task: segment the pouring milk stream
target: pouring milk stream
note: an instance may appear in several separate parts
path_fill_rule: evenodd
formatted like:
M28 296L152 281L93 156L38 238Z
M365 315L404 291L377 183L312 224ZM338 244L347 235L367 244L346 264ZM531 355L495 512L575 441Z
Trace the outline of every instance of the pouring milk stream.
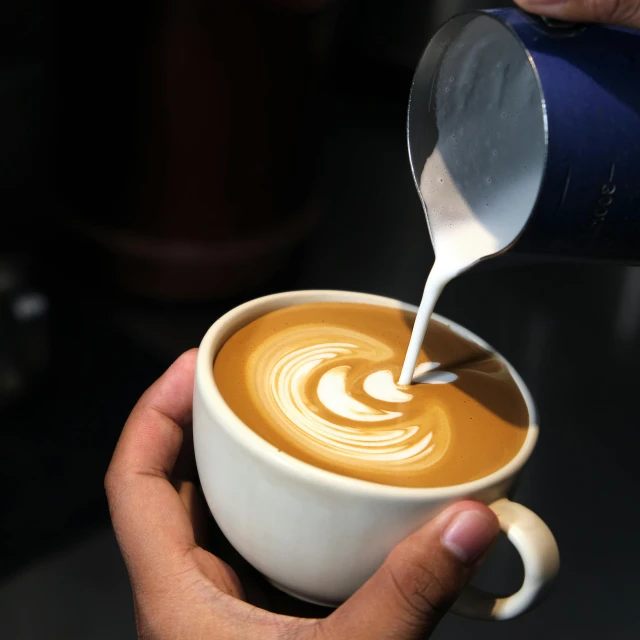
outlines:
M422 171L419 188L424 205L435 255L435 260L426 284L398 385L409 385L420 372L416 372L416 364L436 302L447 283L480 261L504 251L516 240L524 228L536 201L545 165L544 106L541 101L536 76L524 51L516 40L499 37L498 26L491 20L478 20L470 23L450 46L442 59L433 90L438 140Z

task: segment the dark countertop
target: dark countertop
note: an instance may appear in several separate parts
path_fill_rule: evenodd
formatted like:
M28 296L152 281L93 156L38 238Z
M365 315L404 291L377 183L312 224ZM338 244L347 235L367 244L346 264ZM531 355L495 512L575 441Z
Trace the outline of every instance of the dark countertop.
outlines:
M539 609L514 622L484 624L447 616L435 637L442 639L494 639L639 638L640 614L635 606L640 557L634 520L637 489L634 474L640 439L636 415L640 346L640 269L624 266L535 263L486 264L449 285L436 309L484 337L516 366L536 397L541 417L541 439L514 497L539 513L556 534L563 558L556 589ZM180 352L196 344L208 326L236 301L177 307L103 298L96 292L80 292L47 278L44 285L51 300L52 367L35 394L0 415L4 435L3 560L0 599L0 636L16 638L133 637L126 579L110 535L101 481L122 424L138 396ZM324 178L327 201L325 216L310 241L284 273L260 291L296 288L344 288L386 295L417 303L432 259L428 233L409 172L404 136L404 102L351 94L335 105L335 124L327 141ZM516 585L521 568L511 549L501 544L483 570L482 583L500 589ZM92 633L96 623L115 612L108 632ZM44 612L42 625L23 622L37 611ZM56 598L60 606L40 608L38 602ZM60 609L76 623L60 622ZM76 570L95 561L95 571ZM48 578L35 579L40 566Z

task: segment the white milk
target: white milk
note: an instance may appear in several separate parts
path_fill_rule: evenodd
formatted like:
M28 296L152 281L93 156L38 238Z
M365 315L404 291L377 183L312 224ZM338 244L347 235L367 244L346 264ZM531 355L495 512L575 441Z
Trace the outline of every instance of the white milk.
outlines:
M435 87L435 110L438 132L438 141L422 172L420 187L436 259L428 278L399 381L400 385L410 384L414 378L416 364L432 312L443 289L448 282L480 261L503 251L517 239L532 212L542 180L546 157L546 131L544 107L535 74L521 45L505 27L491 18L484 16L474 20L465 27L443 56Z

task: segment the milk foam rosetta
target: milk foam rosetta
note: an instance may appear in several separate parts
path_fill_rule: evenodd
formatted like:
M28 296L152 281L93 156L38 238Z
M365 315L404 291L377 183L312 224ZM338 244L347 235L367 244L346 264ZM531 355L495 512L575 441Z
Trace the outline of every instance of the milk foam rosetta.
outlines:
M248 367L255 370L254 388L263 408L289 438L323 456L341 457L351 464L374 462L395 465L407 470L422 469L439 460L447 449L450 437L447 415L440 406L418 406L414 392L397 388L389 363L393 361L394 350L387 344L354 329L307 326L292 326L278 333L255 350L248 363Z
M464 445L451 445L469 425L456 425L476 418L479 427L488 410L455 385L468 387L474 376L482 378L478 389L494 378L494 392L505 385L505 367L479 348L457 338L442 325L435 323L429 333L441 344L433 355L449 355L450 368L423 353L414 378L417 384L402 387L396 384L413 319L396 310L354 304L322 303L290 308L266 315L235 334L221 349L214 366L215 381L228 405L253 430L283 451L322 468L372 481L411 486L429 486L429 471L443 466L437 475L454 478L465 476L445 471L442 463L459 455L468 456ZM511 425L518 450L525 429ZM472 473L484 475L484 464L472 464ZM464 404L469 408L463 419L459 415Z

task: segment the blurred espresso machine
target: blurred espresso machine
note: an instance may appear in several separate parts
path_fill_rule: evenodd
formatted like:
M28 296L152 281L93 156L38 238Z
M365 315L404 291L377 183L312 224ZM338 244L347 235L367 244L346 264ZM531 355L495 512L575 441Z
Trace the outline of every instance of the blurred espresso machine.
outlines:
M268 0L257 2L212 2L208 0L164 0L160 2L116 3L100 10L72 0L59 9L63 13L57 47L58 120L54 184L59 208L55 224L66 231L66 241L55 257L71 277L156 299L175 301L193 301L232 294L265 280L278 269L309 232L319 209L315 167L322 124L322 73L339 2ZM84 28L77 27L80 14Z

